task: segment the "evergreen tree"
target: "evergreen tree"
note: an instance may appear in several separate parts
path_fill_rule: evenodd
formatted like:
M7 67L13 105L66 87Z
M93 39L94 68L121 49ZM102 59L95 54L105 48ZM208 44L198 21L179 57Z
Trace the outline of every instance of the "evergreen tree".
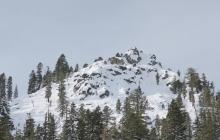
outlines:
M215 124L214 124L215 122L213 118L213 116L211 112L209 111L201 111L200 114L200 121L196 134L197 132L196 138L195 136L195 140L215 140Z
M14 99L18 98L18 89L17 84L14 91Z
M103 124L105 127L109 127L107 126L111 125L111 121L115 120L114 119L111 115L113 114L112 110L107 106L105 106L103 110Z
M169 140L168 138L170 134L170 130L168 130L169 125L167 120L165 119L164 118L161 122L161 127L162 125L161 129L161 133L160 136L161 134L160 139L163 140ZM169 139L171 140L173 140L173 139Z
M212 107L213 105L213 101L214 103L213 99L210 89L208 87L204 87L201 95L200 96L200 106L205 107Z
M216 95L215 106L215 124L216 130L215 134L217 138L220 138L220 92L215 93L218 95Z
M68 105L68 101L66 99L66 94L64 81L62 80L59 85L59 91L58 95L59 97L59 101L58 108L60 112L60 116L63 117L66 111Z
M43 77L42 83L42 87L44 87L51 83L53 80L53 74L50 70L48 66L46 73Z
M176 78L171 84L171 92L172 90L174 94L178 94L182 92L182 86L183 86L180 80L176 80Z
M191 140L193 138L192 134L193 136L192 131L191 119L188 113L186 113L185 115L186 119L185 117L186 126L186 130L185 132L186 138L186 140Z
M86 135L86 120L85 122L86 117L86 113L84 107L84 105L82 104L79 109L79 111L78 115L79 113L77 125L77 129L76 134L77 132L77 138L80 140L87 140Z
M156 78L156 82L158 86L160 81L160 76L158 72L157 71Z
M12 89L13 89L12 84L12 78L10 75L7 82L7 97L10 102L12 99L13 92Z
M29 77L28 91L28 94L32 94L32 93L36 92L36 77L35 72L33 69Z
M191 89L192 92L195 88L198 93L200 85L200 80L199 75L196 71L196 70L192 68L188 68L187 73L188 84Z
M194 106L195 103L195 99L194 94L196 94L192 91L189 91L189 101L193 103Z
M74 72L78 72L79 70L79 65L77 63L74 70Z
M206 76L203 72L202 76L201 80L202 78L202 86L204 87L208 87L208 82L206 78Z
M149 131L147 128L147 122L144 115L145 113L147 101L145 96L143 96L143 94L140 88L139 88L133 92L128 98L126 98L124 106L124 112L122 120L122 139L126 140L137 139L137 140L141 139L145 140L149 139Z
M76 125L77 120L77 116L76 107L74 103L72 103L70 109L71 110L67 113L65 122L64 122L62 135L62 139L65 140L77 140Z
M4 73L0 75L0 137L4 140L8 140L12 139L12 136L10 132L13 128L13 124L10 117L10 110L6 95L6 77Z
M187 89L185 81L185 79L182 84L182 93L185 100L185 98L187 93Z
M69 73L68 71L69 75L70 75L74 73L74 71L72 65L69 69Z
M176 99L177 105L180 107L178 108L183 108L183 104L181 94L178 94L177 98Z
M177 73L180 78L181 73L178 69Z
M170 105L168 111L168 113L166 119L163 123L162 130L163 128L162 135L162 139L167 140L186 140L187 137L185 133L187 128L186 127L185 112L183 112L177 102L178 101L173 100Z
M55 74L56 82L57 82L61 81L65 79L69 72L69 67L68 62L67 62L64 54L62 54L59 58L55 67L54 74Z
M100 107L98 107L92 112L91 113L88 109L86 115L86 123L87 127L86 125L88 131L87 135L89 139L94 140L100 140L102 139L103 125L102 117L102 113L100 109Z
M51 92L52 88L51 83L50 83L46 86L46 90L45 94L46 92L45 96L47 99L49 104L49 100L52 94L52 90Z
M56 125L54 117L51 113L46 113L45 118L44 126L43 130L44 128L43 140L55 140L56 138Z
M0 97L6 97L6 77L4 73L0 75Z
M36 78L36 90L39 90L41 87L43 78L42 73L43 65L41 62L37 65Z
M116 110L118 114L120 114L122 109L121 108L121 103L120 99L118 99L116 105Z
M27 140L34 140L35 134L35 125L34 127L35 124L34 119L30 116L32 115L28 114L28 119L27 117L26 123L24 127L24 139Z
M115 118L113 117L112 116L113 113L111 109L107 106L105 106L103 110L103 114L102 117L104 129L103 130L102 139L103 139L107 140L111 138L111 128L112 130L111 126L113 125Z

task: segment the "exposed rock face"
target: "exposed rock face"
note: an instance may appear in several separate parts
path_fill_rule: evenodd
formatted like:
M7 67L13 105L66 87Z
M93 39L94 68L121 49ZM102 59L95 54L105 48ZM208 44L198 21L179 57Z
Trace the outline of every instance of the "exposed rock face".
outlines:
M147 55L140 51L136 48L131 49L124 53L118 53L113 57L107 58L109 59L104 59L100 57L94 61L94 62L78 72L73 74L70 79L74 79L74 87L73 91L77 94L81 95L85 95L84 99L86 97L89 95L99 95L100 98L104 98L109 97L109 95L117 94L122 87L120 85L126 85L124 90L127 91L130 87L136 88L139 84L143 85L148 83L146 80L149 76L153 78L155 77L156 73L160 73L161 80L165 80L166 86L173 77L176 74L170 70L163 69L161 63L157 59L156 55ZM116 84L118 85L114 87L114 91L112 85L114 85Z

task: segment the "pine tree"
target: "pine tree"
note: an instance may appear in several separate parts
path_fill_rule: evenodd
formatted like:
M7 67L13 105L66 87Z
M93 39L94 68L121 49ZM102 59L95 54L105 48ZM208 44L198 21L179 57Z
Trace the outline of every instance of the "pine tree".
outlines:
M29 77L28 91L28 94L32 94L32 93L36 92L36 77L35 72L33 69Z
M18 98L18 89L17 84L14 91L14 99Z
M60 112L60 116L63 117L66 111L68 105L68 101L66 99L66 94L64 81L61 81L59 85L59 94L58 92L59 99L59 103L58 108Z
M107 127L112 123L110 122L114 120L114 119L111 115L113 114L112 110L107 106L105 106L103 110L103 123L105 127Z
M41 62L37 65L36 78L36 90L39 90L41 87L43 78L42 73L43 65Z
M191 119L188 113L185 114L186 130L185 132L186 138L186 140L190 140L193 138L192 134L193 136L192 131Z
M6 95L6 77L4 73L0 75L0 135L3 140L8 140L12 139L12 136L10 132L13 128L13 124L10 117L10 110Z
M51 83L53 80L53 74L50 70L48 66L46 73L43 77L42 83L42 87L44 87Z
M212 94L211 93L210 89L208 87L204 87L202 91L202 94L200 96L200 106L205 107L212 107L213 105L213 101L214 103L213 98L214 98Z
M157 71L156 77L156 81L157 85L159 85L160 79L159 73Z
M54 74L55 74L56 82L57 82L61 81L65 79L69 72L69 67L68 62L67 62L64 54L62 54L59 58L55 67Z
M76 107L74 103L72 103L70 109L71 110L67 113L65 122L64 122L62 135L62 139L65 140L77 140L76 125L77 120L77 116Z
M0 97L6 97L6 77L4 73L0 75Z
M162 128L161 126L161 130L160 139L164 140L168 140L168 138L169 132L167 128L168 128L168 123L166 119L162 119L161 124Z
M10 75L7 82L7 97L10 102L12 99L13 92L12 89L13 89L12 84L12 78Z
M120 114L122 109L121 108L121 103L120 99L118 99L116 105L116 110L118 114Z
M51 113L46 113L45 118L44 126L44 130L43 139L46 140L55 140L56 138L56 125L54 117Z
M185 98L187 93L187 89L185 79L182 84L182 93L185 100Z
M84 105L82 104L79 109L79 111L78 115L79 113L77 125L77 129L76 134L77 132L77 138L80 140L87 140L86 135L86 120L85 122L86 118L86 113L84 107Z
M215 134L217 138L220 138L220 92L215 93L218 95L216 95L215 106L215 124L216 130Z
M113 117L112 116L113 113L111 109L107 106L105 106L103 110L102 121L103 119L103 126L104 126L102 138L103 139L107 140L111 138L111 126L113 125L115 118Z
M124 112L122 120L122 139L128 140L133 139L141 139L145 140L149 139L149 131L147 128L147 122L145 118L147 118L147 116L144 116L146 109L147 101L145 96L143 96L143 94L140 88L140 87L133 92L131 94L128 98L126 98L124 106Z
M171 92L172 90L174 94L178 94L182 92L182 85L183 87L182 82L179 81L181 80L177 80L175 79L171 84Z
M74 72L78 72L79 70L79 65L77 63L74 70Z
M192 91L189 91L189 101L193 103L194 106L195 103L195 99L194 94L196 94Z
M181 73L178 69L177 73L180 78Z
M89 129L87 129L88 131L88 135L89 139L94 140L100 140L102 139L103 125L102 117L102 113L100 109L100 107L97 107L94 111L90 113L89 109L86 114L87 118L86 116L87 121L86 119L86 125L88 126L85 126Z
M212 113L209 111L201 111L200 114L200 123L198 127L199 127L197 131L197 134L195 139L198 140L214 140L215 138L215 126L214 128L215 124L214 125L215 121L214 121Z
M45 98L47 98L49 104L49 101L52 94L52 88L51 83L48 83L47 87L46 85L46 93L45 91L46 95L45 93Z
M208 87L208 82L206 78L206 76L203 72L202 76L201 80L202 78L202 86L204 87Z
M72 65L69 69L69 71L68 74L69 72L68 76L74 73L74 71Z
M183 108L183 103L182 99L181 94L178 94L177 98L176 99L177 105L181 108Z
M199 75L196 71L196 70L192 68L188 68L187 73L188 84L191 89L192 92L195 88L197 91L198 92L200 85L200 80Z
M182 140L186 140L186 137L188 136L185 135L186 129L185 112L183 112L177 102L178 101L173 100L170 105L168 111L168 113L166 119L163 123L162 130L162 138L165 140L174 140L178 139Z
M34 119L30 116L32 115L28 114L28 119L27 117L26 123L24 127L24 139L27 140L34 140L35 134L35 125L34 127L35 124Z

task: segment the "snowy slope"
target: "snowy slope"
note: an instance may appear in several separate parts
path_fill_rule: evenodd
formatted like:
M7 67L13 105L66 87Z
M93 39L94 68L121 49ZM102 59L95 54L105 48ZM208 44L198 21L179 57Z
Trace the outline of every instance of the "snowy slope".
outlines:
M86 108L93 109L99 105L102 109L106 105L111 107L118 122L122 116L116 113L115 108L116 102L119 98L122 103L128 94L128 93L140 86L142 90L147 97L150 108L146 111L152 122L158 114L161 118L166 116L168 105L177 95L172 94L168 86L174 79L178 79L178 75L174 72L163 67L161 63L157 59L155 55L147 55L136 49L132 49L122 54L117 54L116 56L105 59L100 58L96 60L91 64L68 77L65 81L67 95L69 102L74 102L78 106L84 103ZM57 109L58 97L58 85L53 83L52 88L51 104L50 106L45 98L45 90L44 88L31 95L14 100L11 104L11 112L15 127L22 129L28 112L30 113L37 123L43 123L45 114L48 110L54 114L61 130L62 120L59 116L59 113ZM192 114L191 116L195 118L195 109L187 99L183 101L186 107L186 110ZM158 86L156 83L156 78L155 78L157 71L160 76L160 82ZM161 108L163 104L166 108Z

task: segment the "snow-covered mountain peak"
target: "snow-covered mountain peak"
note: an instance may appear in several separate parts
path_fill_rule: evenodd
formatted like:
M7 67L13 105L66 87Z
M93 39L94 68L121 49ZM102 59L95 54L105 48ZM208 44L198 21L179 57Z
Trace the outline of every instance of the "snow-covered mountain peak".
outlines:
M97 95L101 98L109 97L107 96L111 95L116 94L123 90L125 94L138 87L139 86L144 89L150 94L153 94L157 88L156 79L155 77L158 72L161 80L161 86L163 85L167 88L166 84L172 81L177 75L176 73L169 70L163 69L161 63L157 61L156 56L154 55L147 55L135 48L136 49L131 49L123 54L117 53L116 56L109 58L105 60L101 58L97 59L91 64L75 73L69 78L67 82L72 82L73 88L73 92L79 95L84 95L83 98L85 98L89 95Z
M69 102L74 102L78 106L83 103L86 108L93 109L99 105L102 109L106 104L112 109L118 121L120 120L122 114L117 114L115 106L118 99L123 103L126 97L135 89L137 89L139 86L148 99L151 110L147 110L152 121L155 119L158 114L161 117L165 117L169 103L176 95L172 94L168 85L175 79L178 78L177 73L163 67L157 59L155 55L147 55L135 48L123 53L117 53L115 56L104 59L100 57L90 64L85 66L78 71L73 73L67 78L65 79L66 97ZM58 83L52 83L52 93L49 104L45 96L45 88L43 88L29 96L16 99L12 102L11 107L12 117L15 123L15 127L22 128L24 124L26 114L31 113L34 119L39 123L43 123L45 114L48 110L54 114L57 121L59 121L59 125L62 126L62 118L59 117L58 108ZM156 75L159 75L159 81L156 80ZM165 109L160 106L163 104Z

